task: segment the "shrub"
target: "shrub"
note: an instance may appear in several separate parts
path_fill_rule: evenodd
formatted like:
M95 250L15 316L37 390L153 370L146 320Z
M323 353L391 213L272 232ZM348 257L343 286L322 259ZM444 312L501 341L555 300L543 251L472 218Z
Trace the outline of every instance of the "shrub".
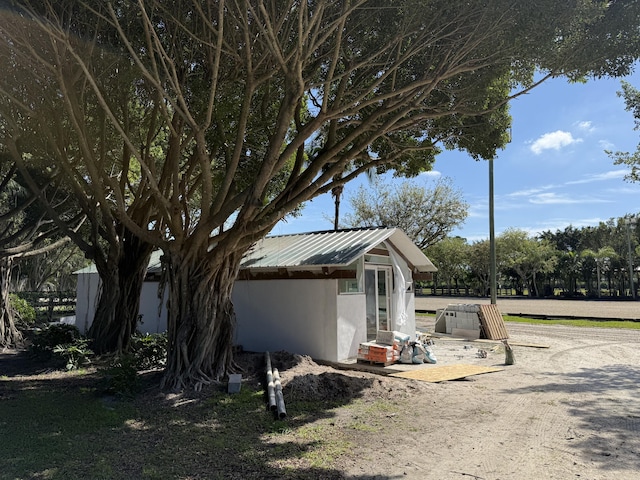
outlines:
M82 365L90 363L89 357L93 355L93 351L88 348L89 341L85 339L79 339L70 344L59 344L53 348L53 353L61 358L65 362L67 370L73 370L77 369Z
M130 350L135 360L135 365L138 370L145 370L155 368L161 368L166 365L167 349L168 342L166 333L164 334L157 334L135 335L131 338Z
M24 324L26 326L31 325L35 323L36 317L36 312L34 308L28 302L28 301L21 297L17 294L10 294L9 299L10 305L13 311L16 318L17 322Z
M102 371L106 384L106 392L120 397L131 398L140 390L140 382L137 374L136 359L130 354L120 356L116 357L109 367Z
M52 358L54 349L59 345L70 345L81 339L80 333L77 327L73 325L63 324L51 324L35 333L30 350L33 355L44 360Z

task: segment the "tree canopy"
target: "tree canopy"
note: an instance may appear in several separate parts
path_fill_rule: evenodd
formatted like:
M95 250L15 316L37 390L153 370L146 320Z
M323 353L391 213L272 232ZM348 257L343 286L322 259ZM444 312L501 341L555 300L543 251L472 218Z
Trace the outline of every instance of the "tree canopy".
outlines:
M631 296L629 262L637 266L640 258L640 247L638 243L640 225L629 223L628 216L603 222L596 226L576 228L570 225L563 230L546 231L534 237L524 230L509 229L496 236L496 263L499 289L504 288L519 295L542 296L557 295L558 291L565 296L601 296L603 291L609 296L616 297ZM475 241L469 244L461 237L446 239L428 248L425 252L438 268L434 285L443 288L464 288L467 294L487 295L489 286L489 240ZM634 278L634 286L637 290L640 279Z
M244 251L301 203L340 187L367 170L412 176L429 169L441 148L465 149L473 158L491 158L508 139L508 101L549 77L564 75L570 78L627 74L638 55L639 2L591 0L577 2L537 1L452 2L448 0L318 0L310 2L287 0L141 0L137 1L5 0L0 20L0 95L1 139L16 161L65 172L72 189L100 222L94 222L96 231L111 233L99 241L118 242L124 227L135 239L163 250L169 291L169 360L164 384L177 388L218 379L232 367L231 346L234 318L230 294Z
M400 228L410 237L419 248L425 249L443 239L456 227L463 223L467 216L468 204L463 200L461 191L454 188L449 178L439 178L430 189L425 183L405 181L394 187L376 179L367 187L361 185L354 196L348 197L353 211L345 217L345 222L348 227L366 227L383 226Z
M635 152L608 152L610 156L614 159L614 164L619 165L626 165L630 167L630 172L625 177L626 180L633 182L640 182L640 142ZM640 91L630 83L622 81L622 90L617 94L624 98L627 111L632 112L635 120L635 130L640 130Z

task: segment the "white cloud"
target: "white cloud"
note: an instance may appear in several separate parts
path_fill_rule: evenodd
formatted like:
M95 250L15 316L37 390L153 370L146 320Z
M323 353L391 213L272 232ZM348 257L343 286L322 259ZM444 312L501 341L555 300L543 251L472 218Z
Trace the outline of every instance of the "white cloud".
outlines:
M593 126L591 121L580 121L582 122L577 122L576 126L581 130L591 133L592 132L596 130Z
M422 172L421 171L420 176L435 177L439 177L443 174L439 171L437 170L429 170L431 171Z
M548 149L560 150L563 147L576 143L580 143L583 139L574 138L572 134L558 129L557 131L544 134L532 143L530 147L531 151L537 155Z
M610 202L607 200L599 199L592 196L586 197L574 197L563 194L551 193L544 193L536 195L530 197L529 202L535 204L576 204L599 203L605 203Z
M582 201L576 198L572 198L565 195L560 195L556 193L541 193L541 194L530 196L532 197L528 200L532 203L537 204L572 204L581 203Z
M601 149L602 148L604 150L613 151L615 147L615 145L607 140L600 140L598 143Z
M554 185L548 185L544 186L522 190L517 191L507 194L508 197L526 197L539 194L547 190L554 188Z
M566 185L572 185L590 183L599 181L603 181L615 179L621 179L630 172L626 169L618 169L605 172L598 174L594 174L586 176L583 179L571 181L566 182Z

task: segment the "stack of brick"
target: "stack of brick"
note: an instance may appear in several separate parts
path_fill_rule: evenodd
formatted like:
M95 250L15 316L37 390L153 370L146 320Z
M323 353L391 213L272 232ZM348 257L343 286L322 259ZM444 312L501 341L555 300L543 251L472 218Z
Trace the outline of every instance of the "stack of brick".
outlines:
M399 344L395 341L393 345L383 345L373 342L366 342L360 344L358 351L358 359L375 363L389 364L394 363L399 360Z

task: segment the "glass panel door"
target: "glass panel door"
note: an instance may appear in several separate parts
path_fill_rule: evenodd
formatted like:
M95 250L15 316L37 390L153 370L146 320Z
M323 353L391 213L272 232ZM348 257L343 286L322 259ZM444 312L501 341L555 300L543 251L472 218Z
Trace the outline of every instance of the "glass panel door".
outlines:
M376 283L376 270L367 268L365 271L365 283L366 305L366 317L367 341L371 341L375 340L377 331L377 306Z
M390 330L390 325L389 321L390 313L390 299L391 269L387 267L368 267L365 271L366 316L367 337L367 341L374 341L378 330Z
M389 330L389 324L388 319L389 315L389 301L388 288L389 282L387 269L383 269L379 268L376 273L377 273L378 299L378 330Z

